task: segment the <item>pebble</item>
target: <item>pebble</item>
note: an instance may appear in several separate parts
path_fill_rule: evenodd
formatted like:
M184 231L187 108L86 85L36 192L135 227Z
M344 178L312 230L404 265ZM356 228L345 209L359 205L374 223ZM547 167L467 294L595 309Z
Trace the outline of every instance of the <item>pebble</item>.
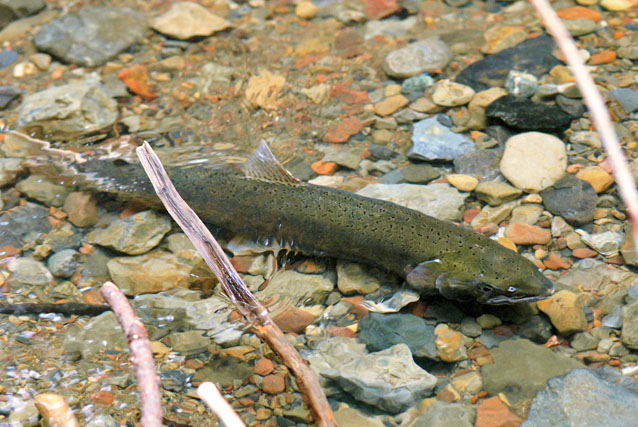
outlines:
M210 339L207 337L202 335L202 331L192 330L191 331L179 332L175 332L168 335L163 341L167 345L175 351L177 351L185 355L193 355L204 352L210 344Z
M622 321L621 342L627 347L634 350L638 349L638 301L635 301L630 304L626 305L622 309Z
M586 19L573 19L571 20L564 20L563 22L565 26L568 31L573 37L577 37L589 34L594 32L598 30L598 24L592 20Z
M471 226L475 229L491 223L493 224L497 224L509 217L512 211L520 202L517 200L494 207L488 206L483 207L479 213L471 221Z
M445 324L438 324L434 331L436 338L435 342L437 350L437 355L443 362L454 362L464 360L468 358L466 346L472 341L459 332L455 331Z
M397 94L386 98L382 101L378 103L374 104L374 109L375 113L382 117L390 115L409 104L410 101L404 95Z
M304 331L306 327L314 322L317 317L317 315L302 309L299 309L293 306L287 306L282 310L272 314L272 319L283 332L288 333L290 332L295 333L300 333Z
M295 9L295 15L303 19L311 19L315 17L319 11L318 7L310 1L300 1L297 5Z
M505 229L505 237L506 237L515 243L521 245L530 245L539 244L544 245L549 243L551 239L551 235L550 230L520 222L515 222L508 225Z
M497 181L480 182L473 192L476 198L485 202L492 206L497 206L515 199L523 193L520 189L511 186L505 182Z
M323 137L323 141L327 143L344 143L352 136L360 132L363 128L363 123L358 119L354 117L346 118L334 124Z
M337 271L337 286L339 291L345 295L360 294L368 294L377 291L383 283L384 279L382 274L379 270L376 275L373 271L369 271L369 267L356 263L340 260L338 260L336 269Z
M594 234L585 233L581 235L581 240L593 249L599 253L606 256L612 256L617 254L620 250L620 248L624 240L624 234L608 231Z
M363 425L371 427L384 427L383 421L378 417L371 417L354 408L350 408L346 403L339 403L338 408L333 412L338 425L345 426L363 426Z
M189 282L191 267L181 262L178 257L168 252L158 250L140 256L116 257L107 262L107 266L111 279L115 282L123 293L127 295L134 295L164 291L178 287L185 288L189 287Z
M0 86L0 110L5 109L13 100L17 98L24 93L22 90L9 86Z
M535 94L538 89L538 79L532 74L516 70L511 70L508 74L507 78L505 82L505 87L510 95L521 97L528 98Z
M576 225L580 225L588 223L593 220L597 197L597 193L589 183L579 179L572 175L567 175L566 177L540 193L543 200L543 204L547 210L553 214L562 216L569 224Z
M434 217L445 220L457 220L461 218L460 208L469 194L460 192L450 185L441 183L427 185L399 184L370 184L355 193L359 195L385 200L413 209Z
M113 221L107 228L94 230L85 236L85 241L89 243L102 245L130 255L136 255L145 253L157 246L164 236L171 228L171 221L167 215L160 214L152 210L147 210L130 216L124 219Z
M475 409L469 405L458 403L450 403L439 400L435 400L427 406L424 413L420 414L406 424L406 427L428 426L451 427L474 427Z
M13 71L13 77L18 78L24 78L24 77L36 74L38 71L37 67L33 63L29 62L22 62L15 65Z
M536 224L542 214L543 210L542 205L534 204L526 204L524 205L518 206L513 209L511 217L509 221L511 223L522 223L530 225Z
M5 423L9 426L16 425L22 427L34 427L41 425L39 421L40 417L39 411L33 399L27 400L19 403L7 418L8 423Z
M70 192L64 201L63 210L67 213L67 217L70 222L77 227L86 227L94 225L97 223L98 219L96 200L92 193L88 192Z
M11 273L10 280L15 283L38 286L43 286L53 281L53 277L51 273L43 263L30 258L18 258L8 262L8 269Z
M432 95L432 101L439 106L454 107L464 105L469 103L476 92L471 87L451 81L447 79L437 81L434 85Z
M401 92L405 94L409 94L415 92L422 92L426 89L434 84L434 79L427 73L423 73L406 79L401 83Z
M496 396L486 399L480 400L478 405L476 418L475 427L517 426L520 425L523 420L511 412L508 407L504 404L498 396Z
M466 192L470 192L474 190L478 185L479 181L474 177L470 175L458 174L449 174L445 176L446 181L452 185L460 191Z
M474 149L474 144L467 136L451 131L449 127L443 126L435 116L413 123L412 142L413 144L407 154L409 159L422 161L435 161L437 160L450 161L465 153L471 153Z
M481 180L494 180L499 176L498 167L502 153L494 150L479 149L475 151L469 151L456 157L454 160L454 169L456 173L471 175Z
M384 60L384 70L389 76L399 78L405 78L415 76L425 72L430 72L442 69L448 64L452 57L452 52L448 46L438 37L433 37L415 42L389 53Z
M388 184L408 183L417 184L425 184L441 176L441 174L438 170L427 164L414 164L402 168L396 169L384 175L379 179L379 183Z
M596 349L598 346L599 340L588 332L583 332L581 333L577 333L572 336L570 340L570 346L577 351L584 351Z
M152 28L161 33L173 38L181 40L186 40L195 37L205 37L226 29L232 25L229 22L208 11L205 7L193 2L181 2L174 3L168 11L154 19L152 24Z
M49 212L45 207L29 202L25 204L17 207L1 215L2 221L2 227L0 227L0 247L6 247L11 246L18 248L28 244L34 238L51 231L52 227L49 221Z
M102 314L91 319L85 324L81 326L77 324L65 329L63 347L68 352L79 351L84 359L89 360L98 353L105 350L113 350L116 348L127 348L128 346L126 338L118 321L113 313L109 311Z
M48 267L51 273L56 277L69 278L72 276L75 271L78 264L78 260L80 255L75 249L64 249L51 256L48 260Z
M561 179L567 166L567 157L565 145L561 140L551 135L538 132L526 132L514 136L508 139L505 148L500 164L501 173L515 186L528 192L538 192L553 185Z
M18 126L30 129L35 129L45 134L50 134L51 138L64 139L70 139L100 130L113 124L118 116L117 102L105 93L102 87L94 81L86 81L78 83L73 83L51 88L25 96L18 110Z
M334 272L329 271L323 274L302 274L292 270L288 270L279 272L273 276L265 289L256 293L256 296L261 300L267 300L274 296L281 298L286 298L293 302L293 304L302 303L306 305L321 304L334 289L337 281Z
M607 10L612 11L623 11L635 6L635 3L630 0L601 0L600 5Z
M538 309L547 314L552 323L559 333L566 335L576 332L584 331L587 326L587 321L584 309L584 299L578 295L566 290L561 290L548 299L537 302Z
M61 207L69 193L69 188L65 186L55 184L44 176L40 175L30 175L29 177L17 183L15 188L19 191L23 193L28 197L36 200L48 206Z
M484 329L491 329L502 324L502 321L497 316L489 314L483 314L476 319L477 323Z
M36 53L30 57L30 59L37 68L41 71L47 71L51 63L52 59L53 58L49 55L44 53Z
M610 96L621 104L626 114L632 113L638 110L638 90L630 88L618 88L613 90L609 91Z
M90 67L102 65L133 44L142 41L147 29L145 15L127 8L102 7L84 6L75 13L69 13L43 25L33 41L37 48L69 63ZM82 97L73 96L69 99L82 99Z
M506 95L496 100L489 105L485 112L488 118L501 122L520 131L533 131L553 133L557 133L566 130L570 125L572 120L572 116L565 112L559 107L555 105L549 105L535 102L529 99L518 97L511 95Z
M485 45L481 48L482 53L494 54L507 49L512 48L527 39L527 35L521 28L510 26L495 25L487 30L483 35L483 37L486 41Z

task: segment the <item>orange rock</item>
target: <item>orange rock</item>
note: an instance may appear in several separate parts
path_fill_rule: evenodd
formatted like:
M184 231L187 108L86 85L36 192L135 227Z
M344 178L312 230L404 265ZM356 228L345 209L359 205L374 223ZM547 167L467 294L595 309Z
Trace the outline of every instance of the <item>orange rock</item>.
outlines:
M409 104L409 100L404 96L399 94L397 95L391 96L373 105L375 113L381 116L387 116L394 113L403 107Z
M496 233L497 233L499 228L497 224L493 223L490 222L475 229L476 232L483 234L486 236L490 236Z
M366 17L369 19L375 20L383 18L392 14L400 10L396 0L365 0L365 9Z
M327 143L344 143L353 135L359 132L363 129L363 123L358 119L354 117L350 117L343 120L338 123L327 132L323 137L323 141Z
M283 332L293 332L298 333L302 331L315 320L315 315L303 310L301 310L293 306L288 306L287 308L273 316L273 320L280 328Z
M567 260L563 258L556 252L551 252L546 260L543 260L544 266L551 270L568 269L572 266Z
M507 226L505 230L505 236L513 242L517 244L525 245L540 244L548 244L551 238L551 234L549 230L536 226L530 225L523 223L512 223Z
M148 71L145 65L137 64L122 70L118 74L118 78L124 82L129 90L147 101L151 101L159 96L151 89L149 83Z
M463 219L464 223L468 224L471 223L472 219L481 212L481 210L476 208L474 209L470 209L466 210L463 214Z
M356 332L346 327L338 327L334 325L329 325L326 329L327 332L332 336L341 336L349 338L353 338L356 336Z
M101 293L95 290L91 290L84 292L82 296L83 301L88 304L99 304L97 305L105 304L106 302L102 296Z
M589 65L598 65L610 63L617 59L617 55L615 51L606 50L595 54L591 56L588 62Z
M356 91L344 86L340 81L335 86L331 88L331 95L335 97L345 104L356 104L367 103L370 101L367 92L363 91Z
M90 398L93 403L105 405L109 406L113 403L114 399L114 397L113 393L106 391L100 391L90 395Z
M358 296L344 298L340 300L351 305L351 311L355 314L357 318L361 318L368 314L368 309L363 305L364 301L364 297L360 295Z
M582 180L589 182L597 193L603 192L607 189L613 184L614 180L612 176L601 166L591 166L581 169L576 175L576 177Z
M556 12L560 18L568 20L579 19L584 19L593 21L598 22L602 19L602 15L600 13L588 8L580 6L576 6L562 9Z
M577 295L567 290L562 290L545 300L536 302L537 307L549 317L551 322L559 333L566 335L577 332L586 330L587 326L586 315L584 309L585 305L586 295L584 294Z
M337 168L337 164L334 162L329 162L317 161L312 164L311 167L313 171L320 175L332 175L336 172Z
M598 255L599 254L595 251L589 248L579 248L572 251L572 256L573 256L580 259L594 257Z
M522 422L524 420L510 412L506 405L496 396L491 398L479 401L475 423L475 427L518 427Z
M254 367L254 371L257 375L264 376L271 374L274 370L274 365L272 361L267 358L263 357L256 361Z
M63 210L67 213L69 222L78 227L86 227L96 224L98 219L96 200L92 194L88 192L71 192L66 198L64 203Z
M272 374L267 376L263 378L262 388L264 392L271 394L276 394L281 393L286 389L285 374L283 373L276 374Z
M515 252L518 252L516 246L513 241L505 237L499 237L497 240L498 243L503 246Z

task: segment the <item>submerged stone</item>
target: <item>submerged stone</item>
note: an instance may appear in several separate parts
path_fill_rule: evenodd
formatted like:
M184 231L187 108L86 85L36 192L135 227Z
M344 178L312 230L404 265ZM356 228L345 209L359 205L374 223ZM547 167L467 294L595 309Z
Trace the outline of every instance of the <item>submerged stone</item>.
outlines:
M407 154L408 158L415 160L426 161L438 160L441 161L450 161L463 154L474 150L474 143L466 136L452 131L447 127L442 125L435 116L413 123L412 143L414 143Z
M500 121L513 128L524 131L559 132L566 130L571 124L572 116L557 106L538 103L525 98L522 98L511 95L506 95L492 102L487 108L485 113L488 118L493 120Z

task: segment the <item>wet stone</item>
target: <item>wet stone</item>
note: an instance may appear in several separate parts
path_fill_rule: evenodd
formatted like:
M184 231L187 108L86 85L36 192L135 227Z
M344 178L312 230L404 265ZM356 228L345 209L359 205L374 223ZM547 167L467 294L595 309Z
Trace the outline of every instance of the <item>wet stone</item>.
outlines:
M497 206L510 201L516 198L522 194L522 191L509 185L504 182L494 181L480 182L474 191L474 195L479 199L487 203L491 206Z
M43 263L29 258L17 258L8 263L8 268L11 273L10 279L12 283L41 286L45 285L53 280L51 273Z
M445 79L438 81L434 86L432 94L432 99L435 104L448 107L454 107L464 105L470 102L475 93L471 87L464 85Z
M617 305L613 307L610 313L604 316L601 321L602 326L614 329L619 329L623 326L622 311L622 305Z
M599 340L591 334L586 332L577 333L572 336L570 340L570 346L577 351L583 351L597 349Z
M445 427L473 427L476 414L475 409L468 405L457 403L448 403L440 400L436 400L428 405L423 414L419 414L410 422L404 425L407 427L428 426Z
M531 318L519 326L517 333L520 337L525 338L539 344L543 344L549 340L553 332L552 325L546 317L539 315L531 317Z
M482 149L480 150L472 151L462 154L454 159L454 169L457 174L471 175L481 180L493 180L499 175L498 166L502 153L494 150L486 150Z
M54 139L66 139L93 132L113 124L118 117L117 102L105 93L101 86L97 82L88 80L80 83L73 83L48 89L25 96L19 108L18 126L45 134Z
M609 95L614 99L621 104L626 114L629 114L637 110L638 110L638 90L629 88L618 88L613 90L609 91Z
M391 52L386 57L384 61L384 69L386 73L392 77L403 78L414 76L423 73L443 69L452 58L452 51L442 40L437 37L433 37L412 43L404 47Z
M622 323L621 340L624 345L631 349L638 350L638 300L622 308Z
M371 312L359 322L359 330L358 337L367 343L367 348L371 351L377 351L386 349L400 343L406 344L410 349L414 357L426 357L430 359L437 360L435 343L434 327L426 323L422 318L409 314L394 313L386 314Z
M1 215L0 220L3 224L0 228L0 246L11 246L19 248L38 237L42 234L47 233L52 229L48 219L48 210L44 207L40 205L29 202Z
M210 343L210 338L203 336L202 331L192 330L193 331L180 332L176 332L168 335L163 341L175 351L177 351L184 355L194 355L205 351Z
M471 340L459 332L455 331L445 324L438 324L434 331L436 338L435 342L437 350L436 355L442 360L446 362L454 362L464 360L468 358L466 347Z
M597 194L591 185L587 182L579 179L572 175L568 175L563 179L542 192L541 195L545 208L553 214L562 216L567 222L573 225L581 225L592 221L594 216L594 210L596 206Z
M610 231L606 231L606 232L594 234L588 234L588 233L581 235L581 240L597 252L607 256L612 256L618 253L624 240L624 236L623 234Z
M336 269L337 271L337 284L338 288L343 295L360 294L368 294L376 291L384 284L395 282L389 277L383 277L388 275L384 274L380 271L375 269L371 271L370 267L357 263L342 260L338 260Z
M114 418L109 415L104 414L100 414L91 418L85 426L86 427L118 427L121 425Z
M68 278L72 276L76 269L78 264L79 253L72 249L64 249L51 256L48 261L48 267L52 274L57 277Z
M573 119L579 118L583 116L586 110L585 106L581 100L569 98L563 95L558 95L555 100L558 107L566 113Z
M338 408L334 412L335 419L340 426L359 426L380 427L384 427L384 423L377 417L372 417L354 408L350 408L346 403L340 403Z
M507 95L496 100L489 105L485 111L487 118L497 122L501 122L513 128L523 131L556 132L560 132L570 127L572 117L557 106L537 103L525 98L521 98L511 95Z
M566 290L561 290L548 299L537 302L538 308L543 312L548 315L552 323L559 333L567 335L576 332L585 330L587 326L587 321L584 306L584 299L578 295Z
M430 117L413 124L412 141L413 145L407 153L408 158L415 160L421 160L430 161L435 160L450 161L465 153L471 152L474 148L474 144L467 136L452 132L449 127L444 126L438 121L436 117Z
M404 80L401 84L401 92L405 94L409 94L415 92L422 92L434 83L434 79L427 73L423 73L416 76L410 77Z
M89 322L82 326L74 325L66 330L63 347L67 352L80 351L84 359L90 359L101 351L109 350L113 350L117 347L124 348L128 347L126 338L114 314L109 311L93 318Z
M15 425L22 427L35 427L42 424L39 423L40 413L33 399L31 399L24 401L19 401L7 419L8 423L5 423L11 427Z
M257 298L263 301L275 296L289 298L294 304L301 303L308 305L318 304L322 303L333 290L337 281L334 272L329 271L323 274L302 274L292 270L288 270L277 273L273 276L265 289L256 293Z
M177 392L182 392L185 388L185 384L188 377L183 371L179 370L168 370L160 372L160 377L161 387L166 390Z
M478 322L474 318L470 317L465 317L461 323L459 330L463 335L474 338L480 336L482 332L482 329Z
M209 36L230 27L230 23L224 19L217 16L210 12L204 7L196 3L188 2L180 2L172 5L171 9L165 13L155 18L152 25L155 30L170 37L184 40L196 37Z
M207 365L203 368L198 370L193 376L191 380L195 385L205 381L210 381L215 383L224 388L233 385L234 380L238 379L240 380L249 377L253 375L253 371L249 364L246 362L234 357L215 355Z
M629 426L635 424L635 415L638 411L638 398L635 392L635 382L625 377L634 386L633 390L625 387L617 381L611 380L602 375L605 371L594 371L587 369L576 369L561 377L550 379L546 387L538 393L532 402L527 419L522 425L526 427L537 427L552 425L573 425L610 427L621 426Z
M9 104L9 103L24 93L22 90L8 86L0 86L0 110L6 108Z
M379 180L380 183L387 184L411 183L414 184L424 184L433 180L441 176L441 174L438 170L427 164L416 164L401 168L396 169L382 176Z
M29 177L17 183L16 188L19 191L23 193L28 197L36 200L48 206L53 206L57 207L62 206L69 192L68 187L55 184L43 176L39 175L30 175Z
M171 230L171 223L169 217L151 210L147 210L130 216L124 219L118 220L112 223L105 229L94 230L86 236L85 240L89 243L102 245L130 255L136 255L145 253L157 246L166 233Z
M528 98L535 94L538 88L538 78L532 74L516 70L511 70L508 74L507 78L505 82L505 87L508 91L510 95L526 98Z

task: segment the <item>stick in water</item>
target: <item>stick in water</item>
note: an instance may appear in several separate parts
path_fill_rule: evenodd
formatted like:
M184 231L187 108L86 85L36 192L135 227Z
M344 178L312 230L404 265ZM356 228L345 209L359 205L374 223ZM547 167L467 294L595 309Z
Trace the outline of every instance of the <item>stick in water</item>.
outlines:
M319 426L337 426L336 421L326 398L312 370L307 363L287 340L284 334L272 320L267 311L248 289L230 263L222 249L202 221L180 196L167 175L161 163L147 142L136 149L140 160L157 194L169 213L186 234L221 283L223 291L236 306L241 315L250 323L255 333L273 349L295 376L300 389Z
M220 393L215 384L208 382L204 382L196 389L199 396L206 404L217 416L221 424L225 427L245 427L245 425L241 419Z

